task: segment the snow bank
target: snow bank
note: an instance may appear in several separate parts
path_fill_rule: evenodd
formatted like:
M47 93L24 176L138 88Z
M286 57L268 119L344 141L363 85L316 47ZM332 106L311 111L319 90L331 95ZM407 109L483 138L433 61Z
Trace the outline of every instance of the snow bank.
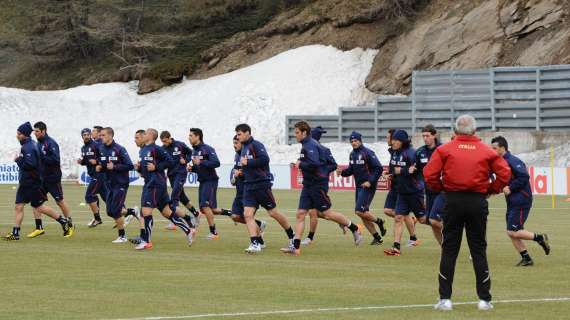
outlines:
M529 153L525 153L517 155L519 157L529 166L546 167L550 167L550 148L545 150L540 150L533 152ZM565 143L554 148L554 167L570 167L570 143Z
M74 159L78 157L81 144L80 128L96 125L110 126L115 129L116 141L126 147L133 158L138 154L133 141L134 131L149 127L170 131L176 139L187 141L188 129L192 127L200 127L204 130L205 142L214 146L218 151L222 162L231 163L233 159L231 141L235 125L245 121L252 126L254 136L266 144L274 163L288 163L294 160L300 147L284 145L285 116L293 114L337 114L339 106L361 105L374 99L374 95L365 88L364 83L377 51L358 49L344 52L330 46L313 45L291 50L249 67L208 79L188 81L144 96L136 95L136 82L103 84L84 86L58 91L30 91L0 87L0 111L2 115L0 130L0 162L9 162L20 147L14 136L17 126L25 121L45 121L48 126L48 132L59 142L62 154L62 166L66 174L74 174L77 169ZM350 150L349 144L332 144L334 154L344 161Z

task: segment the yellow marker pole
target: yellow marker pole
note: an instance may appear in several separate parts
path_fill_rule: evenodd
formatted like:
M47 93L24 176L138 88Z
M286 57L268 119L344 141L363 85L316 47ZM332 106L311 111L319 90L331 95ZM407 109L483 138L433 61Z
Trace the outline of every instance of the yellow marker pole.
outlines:
M552 203L552 207L554 210L555 206L555 194L554 190L555 186L554 177L554 149L552 145L550 147L550 167L551 185L551 189L552 197L551 195Z

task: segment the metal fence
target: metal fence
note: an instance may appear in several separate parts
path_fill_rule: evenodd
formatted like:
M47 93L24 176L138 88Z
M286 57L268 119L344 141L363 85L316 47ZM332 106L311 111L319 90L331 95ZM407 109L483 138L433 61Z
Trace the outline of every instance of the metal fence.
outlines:
M352 130L359 130L368 141L383 140L387 130L391 128L402 128L415 132L429 122L439 129L450 129L456 117L461 114L468 113L476 117L479 130L507 130L511 129L550 130L570 130L570 65L554 65L539 67L503 67L480 70L433 71L414 71L412 75L412 94L408 97L380 97L375 106L359 107L340 107L338 116L287 116L287 141L293 142L292 127L296 121L307 120L313 125L322 125L329 132L322 138L325 142L346 140Z

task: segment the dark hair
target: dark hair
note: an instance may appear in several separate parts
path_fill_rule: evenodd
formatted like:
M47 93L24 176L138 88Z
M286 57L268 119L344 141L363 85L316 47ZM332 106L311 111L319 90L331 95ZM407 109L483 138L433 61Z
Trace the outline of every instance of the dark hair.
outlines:
M197 128L191 128L190 130L191 134L192 132L193 134L198 136L201 142L203 142L203 133L201 129Z
M135 134L143 134L146 132L144 131L146 130L140 129L136 131Z
M248 124L242 123L243 124L238 124L235 129L236 133L238 131L246 133L250 133L251 135L251 128Z
M34 128L37 129L41 130L42 131L47 131L47 127L45 123L41 121L34 123Z
M160 134L160 139L171 138L171 135L169 131L162 131Z
M110 127L106 127L101 130L103 130L108 131L111 136L114 137L114 130Z
M94 128L92 129L95 129L99 131L100 131L104 128L102 126L96 125L92 127Z
M239 136L235 135L234 134L233 141L239 141L238 137Z
M504 147L508 152L508 143L506 139L502 136L497 136L492 139L491 143L497 143L499 147Z
M437 133L437 131L435 127L431 124L428 124L422 128L422 133L427 132L431 133L432 135L436 135Z
M294 126L294 128L298 129L302 132L306 132L308 136L309 133L310 135L311 128L309 124L305 121L298 121Z

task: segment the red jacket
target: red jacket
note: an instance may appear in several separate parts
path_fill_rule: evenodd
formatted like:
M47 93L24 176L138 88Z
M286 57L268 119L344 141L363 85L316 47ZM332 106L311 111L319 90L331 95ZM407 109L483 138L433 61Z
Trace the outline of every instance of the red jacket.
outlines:
M487 145L481 142L480 138L475 136L457 135L455 139L437 148L423 171L424 175L425 181L431 189L435 191L460 192L476 192L486 194L493 194L500 193L504 187L508 185L511 175L511 171L508 163ZM493 172L497 177L491 182L490 176Z

